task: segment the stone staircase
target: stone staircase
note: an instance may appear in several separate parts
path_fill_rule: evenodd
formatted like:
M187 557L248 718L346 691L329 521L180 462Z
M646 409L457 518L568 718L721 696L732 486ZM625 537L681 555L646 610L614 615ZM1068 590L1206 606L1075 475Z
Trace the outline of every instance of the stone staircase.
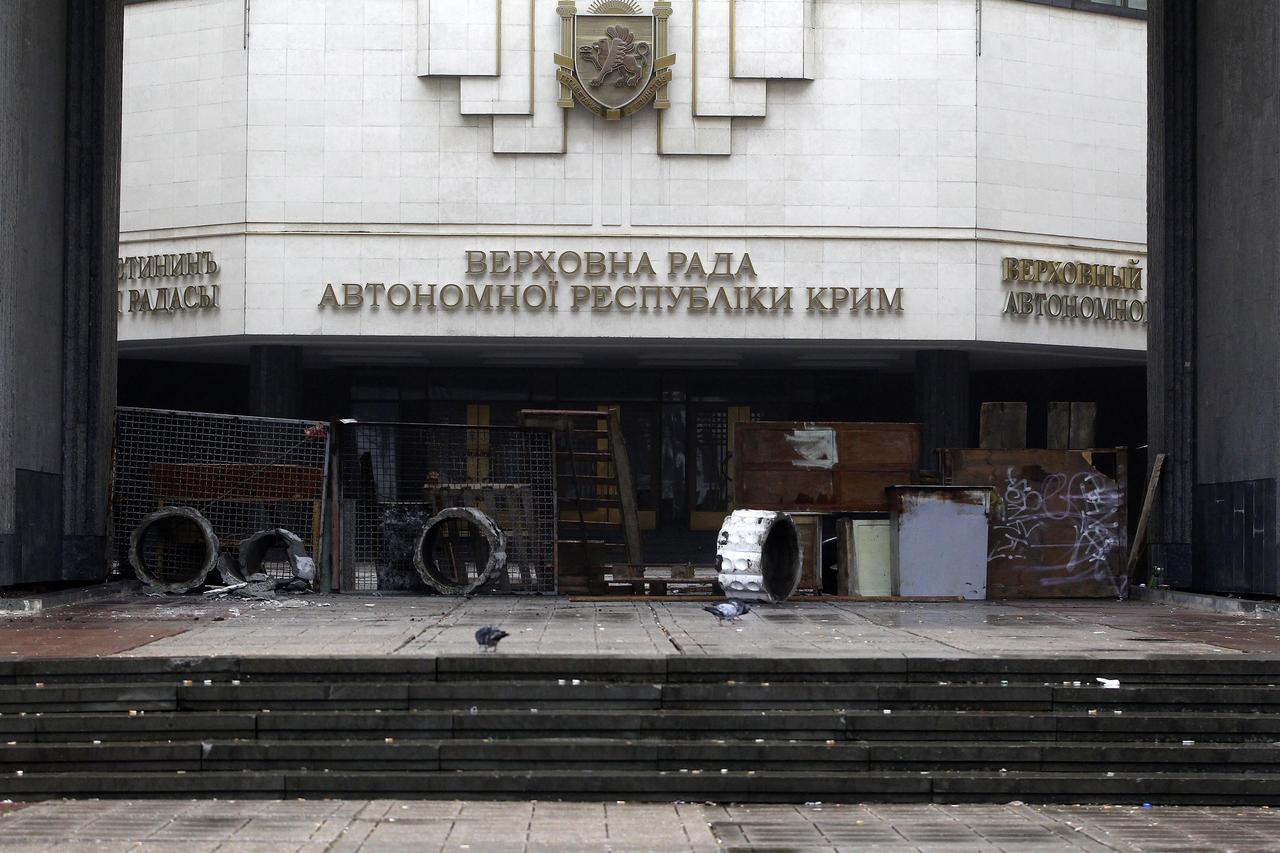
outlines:
M1280 804L1280 659L1250 657L1106 659L776 659L677 657L520 657L500 654L432 658L114 658L0 660L0 796L15 800L67 797L412 797L757 802L850 801ZM1121 680L1119 688L1103 688L1098 676Z

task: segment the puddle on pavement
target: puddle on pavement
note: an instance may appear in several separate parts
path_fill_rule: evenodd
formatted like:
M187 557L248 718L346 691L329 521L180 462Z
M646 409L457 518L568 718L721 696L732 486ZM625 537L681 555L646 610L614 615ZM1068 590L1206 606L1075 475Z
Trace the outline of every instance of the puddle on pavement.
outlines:
M1033 625L1057 625L1063 622L1062 618L1047 614L984 614L977 609L971 612L955 610L941 611L932 610L884 611L861 612L860 616L881 627L896 628L945 627L956 628L1011 627Z

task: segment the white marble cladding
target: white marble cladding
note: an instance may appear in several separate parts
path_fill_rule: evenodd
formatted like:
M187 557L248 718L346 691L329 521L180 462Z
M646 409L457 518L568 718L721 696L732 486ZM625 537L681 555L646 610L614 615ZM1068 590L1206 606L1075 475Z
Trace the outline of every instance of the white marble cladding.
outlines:
M222 303L218 312L124 313L120 333L124 341L208 336L445 338L719 340L789 340L922 343L1047 345L1138 352L1145 348L1145 327L1140 323L1009 315L1003 310L1010 291L1146 299L1145 291L1129 292L1002 282L1001 258L1022 257L1123 266L1138 253L1003 244L967 239L858 239L606 238L519 238L426 234L329 234L301 232L125 243L121 250L130 255L215 250ZM491 255L484 274L468 275L468 251L509 252L508 266L518 252L632 254L631 268L648 252L655 275L563 273L554 259L557 310L499 306L495 289L491 307L390 306L385 289L398 283L416 287L459 285L463 300L466 287L548 285L553 278L533 264L518 274L494 274ZM790 310L690 311L687 293L671 308L672 293L662 293L663 308L620 310L612 303L621 287L684 287L706 285L709 300L724 286L733 300L739 298L733 288L791 288ZM748 252L756 274L743 273L736 279L669 274L669 252L697 253L710 273L717 253L734 253L733 272ZM612 307L594 311L588 303L573 309L574 286L608 286ZM357 307L343 292L346 285L358 286L362 303ZM833 288L848 288L849 300L838 306ZM329 284L341 305L323 304ZM900 312L885 303L899 287ZM854 311L852 303L869 291L869 303ZM374 306L373 283L380 287L380 305ZM765 309L773 306L773 293L762 297ZM641 301L638 293L627 293L623 301Z
M121 229L128 230L243 221L246 215L247 54L244 42L244 5L242 0L168 1L128 6L124 23L121 179Z
M814 50L817 3L812 0L733 0L734 63L730 75L735 78L812 79L816 70Z
M1007 0L697 0L674 0L669 42L676 57L670 109L609 121L558 106L552 54L560 49L555 0L252 0L246 25L244 0L158 0L126 6L122 254L139 254L134 242L194 252L215 235L242 234L242 269L223 286L223 309L172 322L163 317L122 318L122 339L218 335L384 334L388 335L513 334L774 337L1025 343L1137 351L1143 347L1143 327L1004 316L998 257L1077 257L1105 264L1142 256L1145 233L1145 23ZM325 281L452 280L461 275L462 249L649 250L661 255L678 242L712 253L745 247L768 264L769 284L903 288L906 311L900 316L752 316L647 318L637 315L406 314L318 310Z
M499 6L503 0L417 0L417 73L421 75L464 76L497 76L500 72L498 57L498 29L501 23Z
M987 0L983 3L982 58L978 64L977 119L977 219L979 227L1039 233L1093 235L1145 243L1146 105L1145 25L1122 18L1039 7L1029 3Z

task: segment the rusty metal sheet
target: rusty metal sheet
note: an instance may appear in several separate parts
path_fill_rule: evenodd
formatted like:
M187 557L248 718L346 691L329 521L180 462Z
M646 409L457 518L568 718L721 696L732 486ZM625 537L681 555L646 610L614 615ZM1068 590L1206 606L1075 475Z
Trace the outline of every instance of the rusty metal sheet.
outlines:
M794 512L888 512L887 486L917 483L920 442L920 424L832 422L759 422L736 424L734 436L734 506Z
M992 490L985 488L931 485L894 487L889 490L891 506L891 565L893 594L901 596L957 596L970 600L986 599L989 512Z
M1096 450L1007 449L1003 450L951 449L941 451L944 476L950 485L993 487L995 494L988 531L987 589L989 598L1094 597L1120 597L1129 585L1124 565L1127 552L1127 454L1124 448Z

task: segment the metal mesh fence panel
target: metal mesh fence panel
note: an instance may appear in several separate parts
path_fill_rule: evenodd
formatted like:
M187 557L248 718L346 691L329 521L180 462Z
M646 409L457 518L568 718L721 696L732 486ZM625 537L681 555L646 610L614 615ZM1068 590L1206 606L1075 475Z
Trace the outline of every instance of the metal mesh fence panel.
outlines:
M116 437L112 501L113 544L118 565L127 572L130 534L146 516L164 506L186 506L196 509L209 521L224 550L233 548L259 530L281 527L291 531L305 542L312 557L318 555L329 441L327 427L308 421L232 416L205 413L119 407L116 414ZM268 556L260 570L276 578L292 577L292 569L282 553ZM155 560L178 559L190 546L177 541L169 551L149 543L149 557Z
M448 507L473 507L489 515L506 536L506 569L477 592L554 593L556 517L553 452L550 432L529 429L435 424L345 423L340 426L340 456L342 588L346 590L404 590L424 587L414 565L414 550L423 527L434 514Z

